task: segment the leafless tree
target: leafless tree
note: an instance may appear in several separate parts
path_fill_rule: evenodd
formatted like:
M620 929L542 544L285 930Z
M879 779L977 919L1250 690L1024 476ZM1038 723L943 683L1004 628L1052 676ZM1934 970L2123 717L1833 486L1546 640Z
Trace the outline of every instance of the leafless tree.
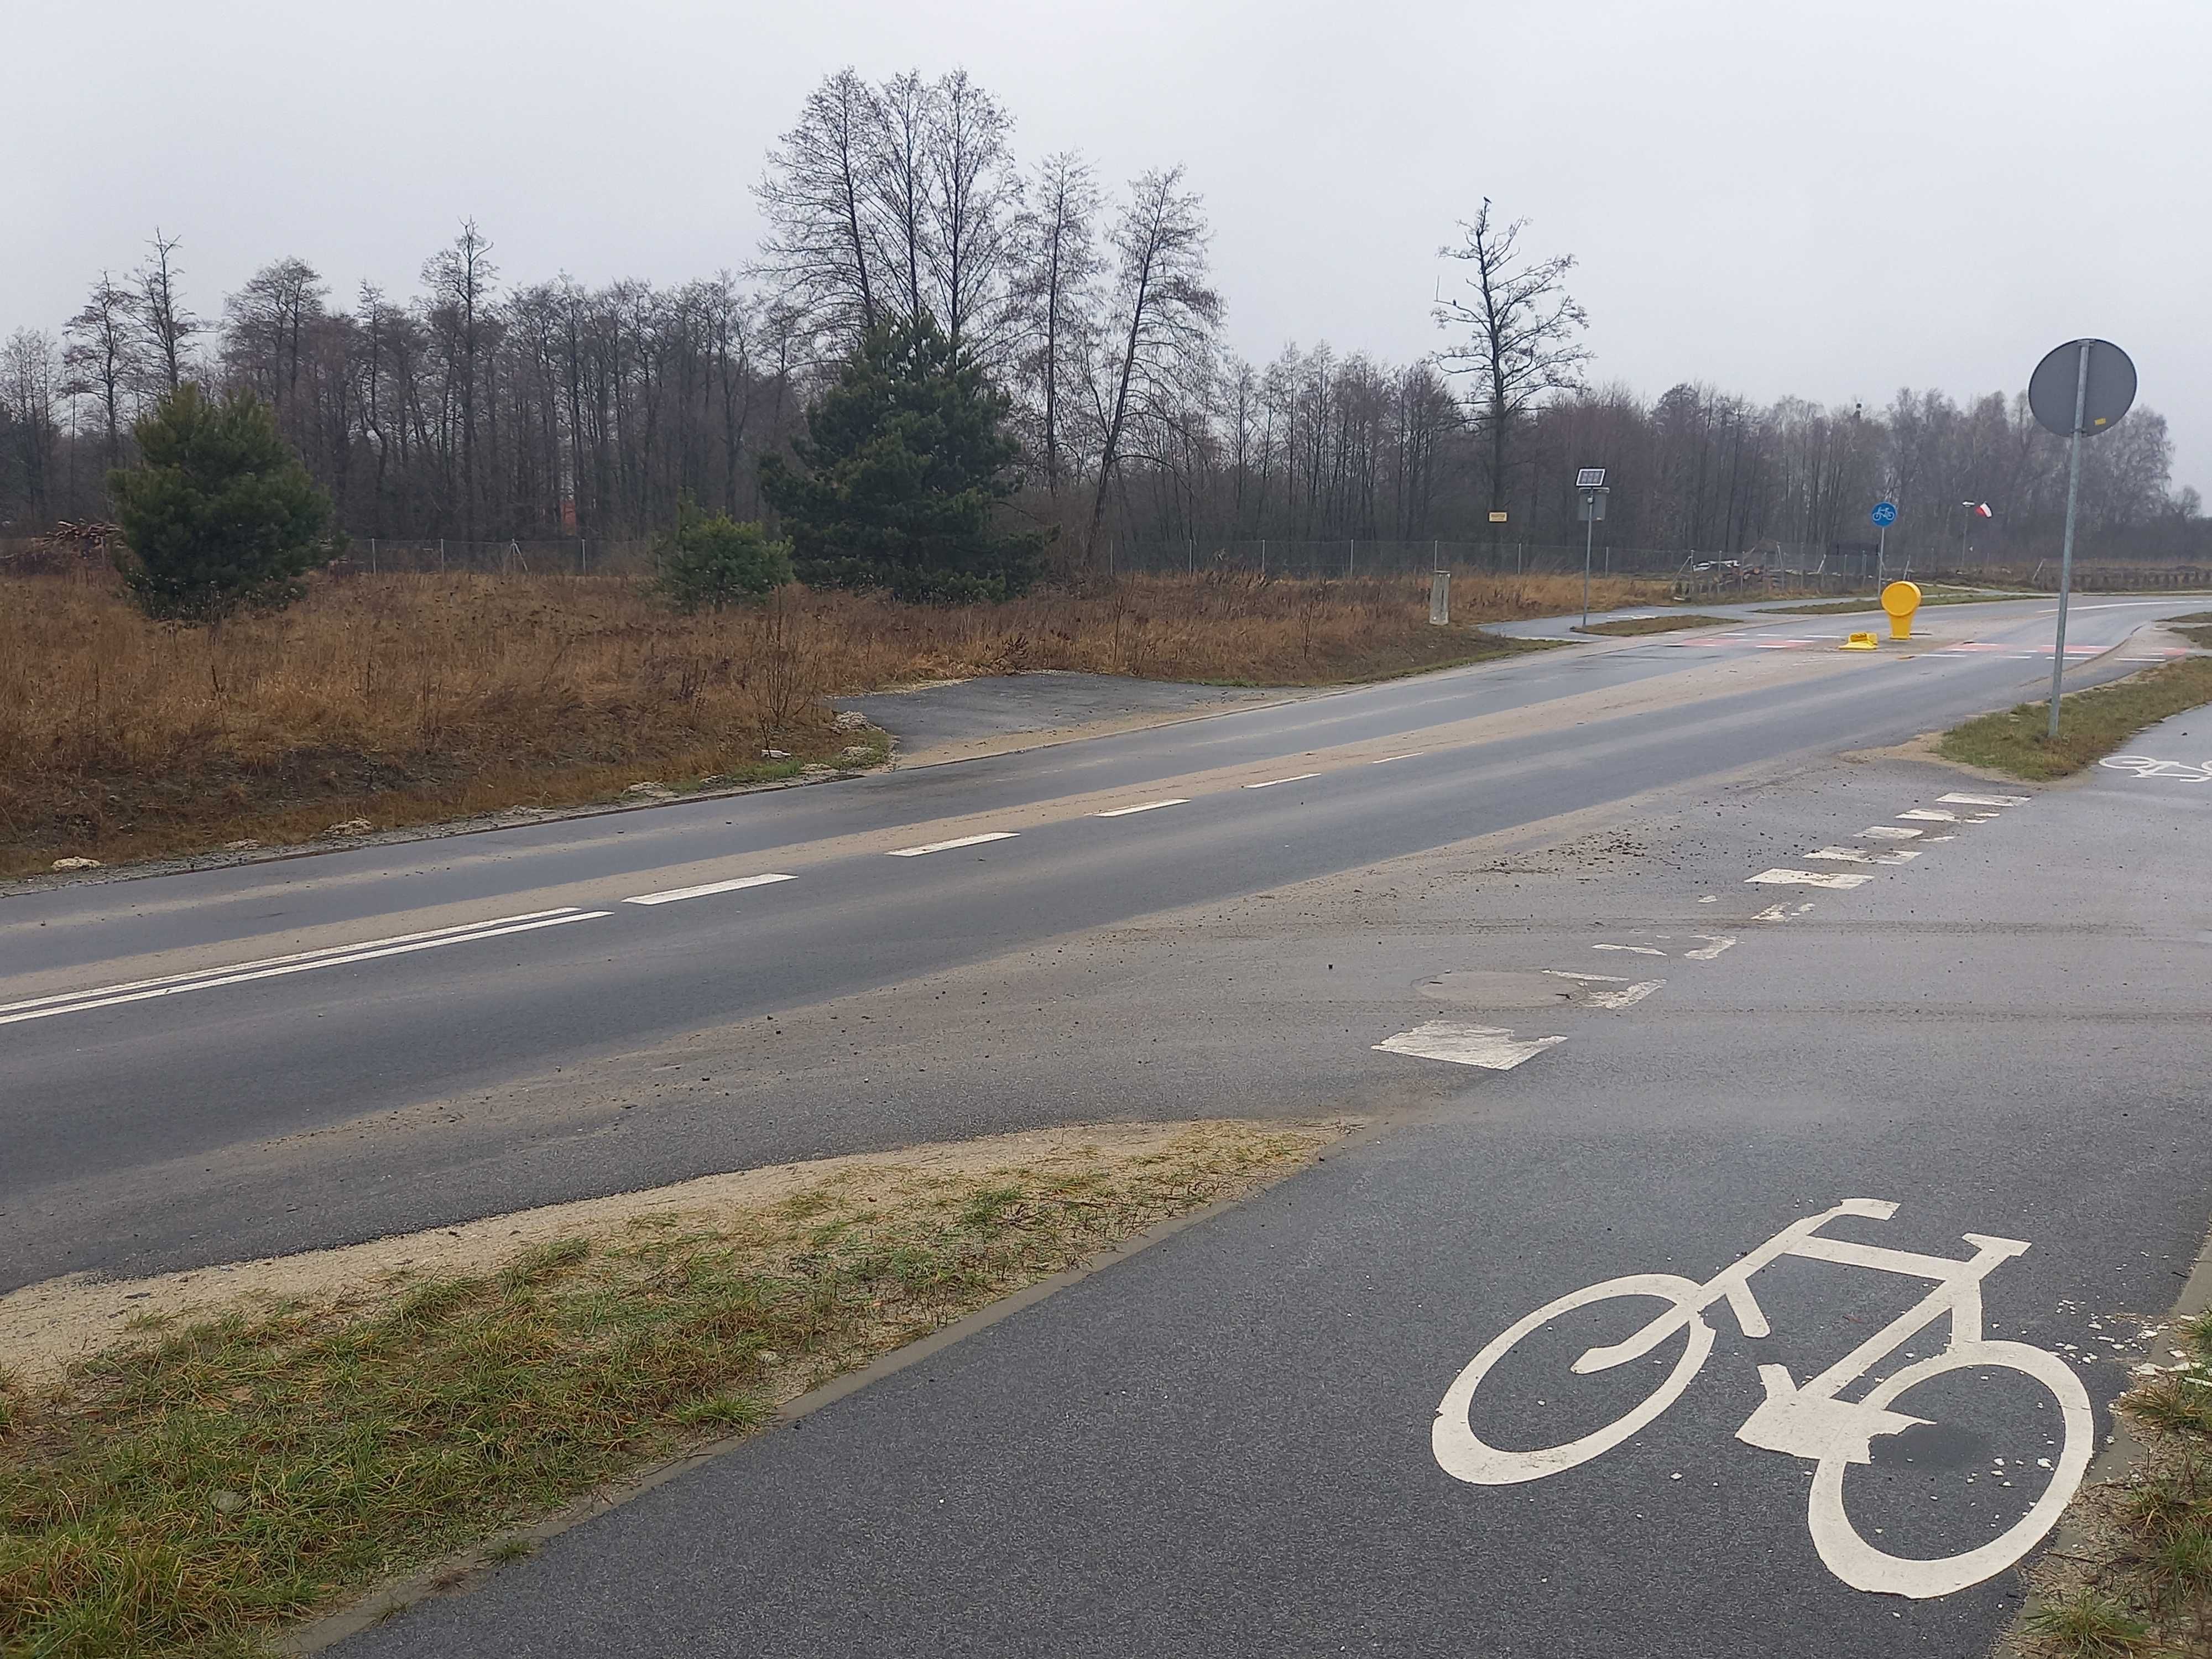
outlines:
M1099 384L1101 441L1091 514L1083 549L1087 560L1105 516L1108 495L1134 420L1144 410L1164 411L1208 370L1223 302L1208 282L1208 229L1199 196L1182 188L1183 171L1179 167L1147 173L1137 180L1109 239L1116 258L1115 285L1108 335L1113 354Z
M1588 321L1583 308L1565 292L1564 279L1575 263L1571 255L1531 262L1524 259L1517 246L1527 219L1498 226L1486 197L1473 222L1462 222L1462 245L1441 248L1438 254L1469 266L1464 283L1470 297L1439 299L1434 315L1440 327L1467 330L1462 343L1437 355L1447 372L1475 376L1473 423L1487 447L1492 511L1504 507L1510 445L1516 429L1539 402L1551 394L1578 391L1590 354L1577 337Z
M1022 246L1018 300L1024 315L1026 339L1019 365L1034 389L1044 481L1050 495L1058 495L1066 472L1062 407L1066 387L1080 384L1081 362L1095 333L1098 264L1094 228L1100 198L1092 171L1077 152L1050 155L1039 166L1031 188L1030 210L1018 221L1017 234Z
M205 331L208 325L185 307L176 283L183 272L173 258L180 240L166 236L157 228L149 244L150 254L137 273L134 312L155 373L161 376L165 390L173 392L179 386L190 362L191 341Z
M498 272L489 258L491 245L471 218L465 220L454 242L428 261L421 275L429 295L429 317L446 346L452 381L457 392L461 466L461 514L464 538L474 542L477 526L477 399L479 366L484 346L483 331Z
M893 311L905 318L918 318L927 307L924 281L933 258L929 169L935 148L942 102L937 88L912 70L885 82L878 97L878 119L867 174L883 260L895 295Z
M0 414L9 416L24 501L34 517L51 517L58 436L55 415L60 378L58 349L52 335L23 327L14 331L0 348Z
M928 235L935 307L950 343L989 362L997 360L1013 257L1012 234L1022 186L1008 148L1012 123L1000 103L957 70L942 79L934 94L936 119L929 149L930 191Z
M71 395L93 398L100 416L106 466L112 468L120 464L123 433L127 423L129 406L143 379L146 365L135 324L136 307L132 291L104 270L94 283L85 307L69 321L64 331L65 390Z
M877 204L870 180L884 115L876 90L849 68L831 76L807 96L797 122L769 154L767 171L755 192L769 226L754 271L775 288L780 301L804 325L830 336L841 351L878 320Z

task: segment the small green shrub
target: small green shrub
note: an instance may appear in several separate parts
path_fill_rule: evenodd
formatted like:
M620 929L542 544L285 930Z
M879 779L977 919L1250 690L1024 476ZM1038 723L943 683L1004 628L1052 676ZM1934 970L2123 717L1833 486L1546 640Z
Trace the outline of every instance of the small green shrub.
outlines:
M769 538L759 523L734 521L726 514L705 515L687 494L679 501L677 529L658 544L660 568L657 586L661 596L677 610L687 613L758 602L793 579L788 544Z

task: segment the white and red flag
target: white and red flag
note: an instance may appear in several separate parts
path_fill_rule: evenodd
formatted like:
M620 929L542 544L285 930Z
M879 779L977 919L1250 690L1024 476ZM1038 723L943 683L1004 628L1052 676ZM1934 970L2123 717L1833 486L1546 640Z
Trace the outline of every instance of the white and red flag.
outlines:
M1975 516L1984 519L1993 518L1993 510L1985 501L1975 505L1973 511Z

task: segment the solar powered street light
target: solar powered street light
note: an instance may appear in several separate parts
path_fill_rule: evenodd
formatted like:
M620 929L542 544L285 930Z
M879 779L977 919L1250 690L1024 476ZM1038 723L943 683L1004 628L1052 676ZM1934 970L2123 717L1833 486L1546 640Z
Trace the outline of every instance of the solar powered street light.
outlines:
M1606 471L1604 468L1584 468L1578 471L1575 486L1581 494L1580 516L1586 525L1585 568L1583 601L1582 631L1588 631L1592 551L1595 522L1603 519L1608 489L1605 483Z

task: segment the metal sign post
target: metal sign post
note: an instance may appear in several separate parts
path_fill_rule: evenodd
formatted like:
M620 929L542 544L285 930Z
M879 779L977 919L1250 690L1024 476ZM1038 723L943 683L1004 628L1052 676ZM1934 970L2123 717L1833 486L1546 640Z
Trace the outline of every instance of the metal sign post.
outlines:
M1589 598L1595 523L1604 518L1607 491L1604 468L1586 468L1578 470L1577 487L1581 495L1580 516L1586 525L1585 562L1581 631L1588 632Z
M1897 521L1898 510L1893 502L1884 499L1873 508L1870 515L1872 523L1878 528L1877 563L1877 592L1885 586L1887 529Z
M2081 438L2110 429L2130 408L2138 386L2136 370L2127 354L2108 341L2083 337L2048 352L2034 371L2028 388L2031 410L2040 424L2069 440L2069 478L2046 738L2054 742L2058 736L2072 560L2075 544Z

